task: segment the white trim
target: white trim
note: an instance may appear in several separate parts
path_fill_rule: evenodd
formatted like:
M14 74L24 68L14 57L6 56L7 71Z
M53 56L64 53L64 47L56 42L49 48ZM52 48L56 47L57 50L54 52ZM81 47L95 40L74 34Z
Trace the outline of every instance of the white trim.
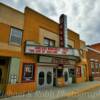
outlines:
M88 49L100 54L100 51L97 50L90 47L87 47L87 49Z

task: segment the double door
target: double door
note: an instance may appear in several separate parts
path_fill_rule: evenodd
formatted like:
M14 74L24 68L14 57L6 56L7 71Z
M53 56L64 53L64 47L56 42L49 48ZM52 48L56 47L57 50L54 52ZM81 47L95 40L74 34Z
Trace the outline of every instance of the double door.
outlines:
M38 69L37 82L38 89L41 89L51 87L53 86L53 67L43 67L39 66Z

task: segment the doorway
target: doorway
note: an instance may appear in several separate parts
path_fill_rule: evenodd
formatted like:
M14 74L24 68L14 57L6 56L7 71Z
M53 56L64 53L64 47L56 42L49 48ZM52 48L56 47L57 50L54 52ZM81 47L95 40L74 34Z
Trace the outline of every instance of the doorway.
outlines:
M56 80L57 76L56 72L56 68L53 68L53 86L56 86Z
M0 57L0 94L4 93L5 91L8 80L8 67L9 59L4 57Z
M47 67L49 66L45 67L39 66L38 69L37 82L38 89L42 89L49 88L53 86L53 67Z
M69 78L70 82L68 83L75 83L75 77L76 79L75 70L74 68L69 68Z
M64 68L63 75L64 75L64 79L65 85L68 85L69 77L69 75L68 68Z
M1 84L2 76L2 69L0 67L0 82Z

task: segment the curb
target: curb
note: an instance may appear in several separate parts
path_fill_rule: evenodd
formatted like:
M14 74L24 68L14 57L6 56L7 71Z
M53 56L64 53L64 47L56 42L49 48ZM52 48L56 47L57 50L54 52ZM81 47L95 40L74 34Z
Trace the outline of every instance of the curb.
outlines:
M100 87L100 84L95 84L97 85L93 85L87 88L82 89L78 90L73 90L72 92L65 94L64 98L65 97L68 97L77 96L77 95L91 90L96 88Z

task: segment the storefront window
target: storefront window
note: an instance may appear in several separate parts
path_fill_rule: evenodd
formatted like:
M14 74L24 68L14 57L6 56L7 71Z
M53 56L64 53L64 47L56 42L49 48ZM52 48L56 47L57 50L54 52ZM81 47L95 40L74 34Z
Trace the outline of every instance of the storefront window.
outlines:
M47 83L50 84L51 84L52 80L52 74L53 73L49 72L47 74Z
M34 64L26 63L27 64L23 64L23 81L32 81L34 79L34 75L35 69L34 68Z
M64 73L65 82L68 81L68 74L69 73L65 72Z
M39 75L39 85L43 85L44 83L44 72L40 72Z
M73 77L75 74L75 69L69 69L69 77Z

